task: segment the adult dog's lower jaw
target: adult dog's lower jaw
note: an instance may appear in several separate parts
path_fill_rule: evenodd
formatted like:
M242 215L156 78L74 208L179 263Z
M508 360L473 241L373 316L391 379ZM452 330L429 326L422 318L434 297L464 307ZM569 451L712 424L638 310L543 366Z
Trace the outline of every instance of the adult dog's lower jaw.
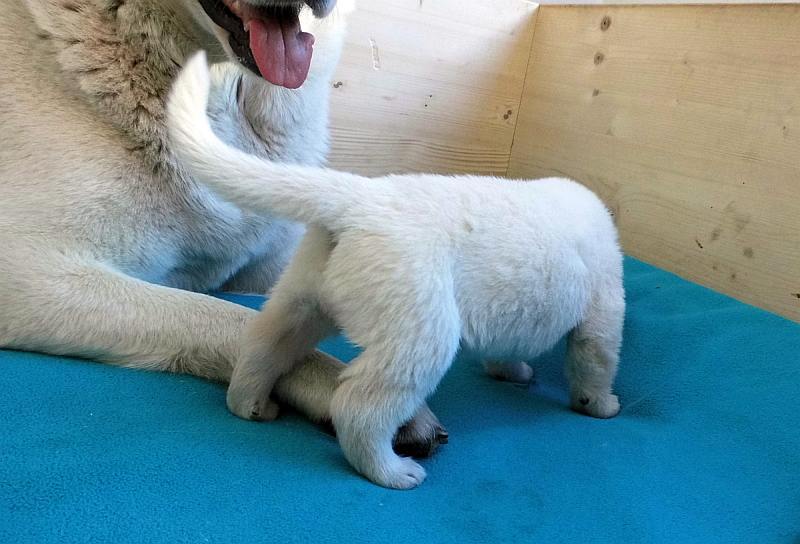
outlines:
M307 79L311 64L315 37L302 29L300 13L307 5L318 19L327 16L336 4L335 0L197 0L205 13L218 30L214 32L229 54L241 65L275 85L292 89L300 87Z

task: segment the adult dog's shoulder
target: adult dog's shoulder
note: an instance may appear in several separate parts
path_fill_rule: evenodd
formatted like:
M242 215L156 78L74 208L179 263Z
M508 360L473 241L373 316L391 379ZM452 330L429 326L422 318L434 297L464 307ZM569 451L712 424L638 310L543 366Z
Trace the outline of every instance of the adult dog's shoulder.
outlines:
M97 115L127 136L135 146L139 146L149 154L151 159L160 158L160 149L164 147L163 114L163 100L184 57L197 46L197 39L186 29L185 20L169 9L168 3L153 3L148 1L88 0L26 0L32 20L39 55L32 61L48 66L50 77L57 80L80 100L87 101Z

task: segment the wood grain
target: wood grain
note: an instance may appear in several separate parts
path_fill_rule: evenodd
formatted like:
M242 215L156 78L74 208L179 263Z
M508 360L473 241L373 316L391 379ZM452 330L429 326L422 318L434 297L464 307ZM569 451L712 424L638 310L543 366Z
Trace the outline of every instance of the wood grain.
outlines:
M504 174L507 170L517 113L530 51L536 5L520 0L483 0L466 3L460 0L362 0L350 22L346 48L339 70L332 84L332 166L365 174L417 171L492 173Z
M800 321L800 34L800 5L767 5L675 6L544 6L539 9L532 52L509 171L512 177L568 176L580 180L601 194L615 214L627 253L752 304Z

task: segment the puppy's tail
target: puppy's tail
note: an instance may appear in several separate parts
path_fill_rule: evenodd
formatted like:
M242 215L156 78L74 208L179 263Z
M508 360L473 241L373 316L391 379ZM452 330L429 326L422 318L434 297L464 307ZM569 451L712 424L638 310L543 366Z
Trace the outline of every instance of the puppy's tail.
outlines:
M301 222L315 224L338 231L340 220L348 215L348 210L363 194L372 179L332 170L271 162L233 148L218 138L211 128L206 112L209 93L210 79L205 53L201 52L192 57L176 80L168 104L167 112L169 133L175 152L190 172L224 199L254 213L276 215Z

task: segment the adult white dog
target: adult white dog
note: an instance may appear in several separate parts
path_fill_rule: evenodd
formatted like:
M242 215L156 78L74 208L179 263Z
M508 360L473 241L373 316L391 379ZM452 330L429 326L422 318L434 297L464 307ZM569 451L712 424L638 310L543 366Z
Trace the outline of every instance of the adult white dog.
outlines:
M245 212L198 185L175 158L166 138L164 101L174 77L190 53L201 48L222 65L209 103L215 130L234 146L271 159L311 165L322 165L326 157L329 81L340 53L347 3L323 0L26 0L4 2L0 27L0 347L81 356L133 368L188 373L217 380L227 380L238 355L238 336L255 312L199 293L215 289L262 292L270 288L296 248L302 228L290 222ZM276 394L316 420L324 420L342 363L317 353L278 383ZM416 451L427 451L446 438L433 415L424 410L399 439Z
M206 115L210 78L204 54L192 59L177 80L168 109L168 125L176 151L192 173L228 201L260 214L281 216L309 223L309 229L294 259L275 287L270 303L247 331L244 359L236 366L228 393L229 408L246 417L252 413L274 415L275 406L264 405L276 380L338 325L365 350L342 375L331 406L333 422L348 461L372 481L391 488L413 488L425 478L425 471L413 460L397 456L390 445L394 430L419 408L449 368L460 345L463 352L509 360L533 358L551 347L569 331L567 372L574 409L602 419L615 416L620 407L612 390L622 335L624 304L622 257L612 219L601 201L591 191L570 180L555 178L526 182L490 178L419 175L392 176L372 179L325 169L282 164L258 158L225 144L214 134Z

